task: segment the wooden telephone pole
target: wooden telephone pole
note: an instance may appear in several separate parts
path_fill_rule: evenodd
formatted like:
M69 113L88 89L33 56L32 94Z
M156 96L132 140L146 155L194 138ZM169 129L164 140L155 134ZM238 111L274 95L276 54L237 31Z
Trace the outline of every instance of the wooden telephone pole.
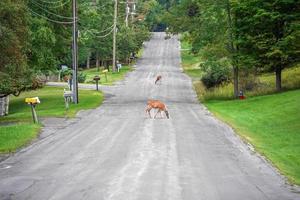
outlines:
M73 20L72 39L72 65L73 69L72 84L73 99L73 103L78 104L78 80L77 76L78 70L78 52L77 39L78 35L77 28L77 0L72 0L72 12Z
M116 42L117 26L117 20L118 2L119 1L115 0L114 11L114 17L113 32L113 58L112 69L115 73L116 69Z

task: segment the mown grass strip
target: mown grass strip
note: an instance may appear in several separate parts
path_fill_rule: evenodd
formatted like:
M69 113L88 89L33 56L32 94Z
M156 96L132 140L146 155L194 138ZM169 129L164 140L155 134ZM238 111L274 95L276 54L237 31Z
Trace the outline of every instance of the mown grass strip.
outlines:
M40 129L40 125L38 124L27 123L23 123L21 124L17 124L2 126L0 126L0 133L1 131L0 138L0 153L6 153L13 152L20 147L23 146L33 139L37 137L36 136Z
M11 98L9 115L4 117L0 117L0 153L12 152L28 143L28 142L37 137L41 126L41 124L33 124L32 119L30 107L23 101L27 97L37 97L41 100L40 104L36 106L36 109L38 117L74 117L77 112L81 110L90 109L97 107L102 103L103 99L103 94L98 91L83 90L79 90L79 104L75 105L71 103L69 110L66 110L65 107L63 95L63 88L51 87L46 87L41 89L22 93L20 96Z
M292 183L300 184L300 122L300 108L299 104L300 94L300 90L296 90L283 93L250 98L246 100L220 101L209 101L205 103L209 110L213 112L218 117L232 126L241 136L252 144L257 150L268 158L283 174L287 176Z

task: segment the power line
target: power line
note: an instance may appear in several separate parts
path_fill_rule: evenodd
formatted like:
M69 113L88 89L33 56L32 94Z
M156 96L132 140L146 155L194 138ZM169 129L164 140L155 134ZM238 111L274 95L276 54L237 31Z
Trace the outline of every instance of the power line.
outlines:
M62 3L62 1L60 0L55 1L51 1L39 0L40 1L44 3L53 4ZM71 0L67 0L65 3L70 1Z
M104 38L108 36L112 33L114 29L112 28L109 33L105 34L106 35L99 36L95 35L95 37L100 38Z
M53 15L60 18L64 19L68 19L72 20L74 18L70 17L62 16L52 12L44 8L43 7L42 5L36 2L32 1L33 4L37 6L41 9L45 11L47 13L51 15Z
M85 30L90 33L95 37L100 38L104 38L111 34L113 32L114 28L112 26L111 29L107 34L103 35L98 35L92 31L88 30ZM99 31L98 34L100 33Z
M108 31L108 30L113 28L114 24L112 24L112 25L104 30L103 30L97 33L103 33L107 31Z
M39 14L35 12L29 8L28 9L32 14L40 17L45 19L46 20L54 23L63 24L71 24L74 22L70 21L62 21L54 20L44 16L44 15Z
M57 4L59 5L50 5L52 4L46 5L50 8L57 8L62 7L71 2L69 1L71 0L67 0L67 1L63 3L61 2ZM43 3L45 2L41 3L39 4L45 4Z
M105 4L98 6L100 5L94 5L94 8L98 10L102 10L104 8L108 5L113 5L111 4L113 3L109 2ZM87 2L87 4L91 4L90 5L94 3L92 2Z

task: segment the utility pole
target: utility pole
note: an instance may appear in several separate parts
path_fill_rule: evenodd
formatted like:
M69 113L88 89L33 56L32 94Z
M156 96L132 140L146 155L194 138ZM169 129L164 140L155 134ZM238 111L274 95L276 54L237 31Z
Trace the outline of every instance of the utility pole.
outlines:
M113 27L114 25L113 30L113 58L112 69L114 73L116 70L116 33L117 29L116 31L117 25L117 14L118 8L117 10L118 5L118 1L116 0L115 0L114 11L114 23Z
M126 15L125 22L127 28L128 26L128 20L130 9L129 5L128 0L126 0L126 9L125 7L126 11Z
M78 54L77 39L78 35L77 28L77 0L72 0L72 14L73 20L72 39L72 63L73 71L72 82L73 88L72 86L73 98L73 103L78 104L78 80L77 76L78 66Z
M135 3L137 2L133 1L132 4L131 18L132 24L134 20L134 16L136 13L135 14L136 8L136 4Z

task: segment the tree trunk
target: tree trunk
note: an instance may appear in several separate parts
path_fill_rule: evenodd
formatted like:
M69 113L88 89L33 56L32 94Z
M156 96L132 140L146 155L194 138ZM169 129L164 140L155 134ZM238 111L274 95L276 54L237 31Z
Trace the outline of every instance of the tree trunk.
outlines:
M97 51L96 56L96 66L98 72L99 70L99 53Z
M8 115L9 111L8 113L9 109L9 96L4 96L6 97L0 98L0 116L3 116Z
M239 91L238 84L238 70L239 72L238 67L235 67L234 65L233 70L234 85L234 97L237 98L238 98L239 93L238 89Z
M5 114L8 115L9 111L9 96L6 97L5 108Z
M233 29L232 21L231 6L229 0L227 0L226 3L227 18L228 30L228 36L229 52L231 55L231 61L233 64L234 85L234 97L237 98L238 98L239 93L238 88L238 69L236 60L234 58L234 54L235 54L237 49L236 48L234 44L234 40Z
M87 61L86 68L89 69L90 67L90 60L91 52L90 51L88 52Z
M4 100L5 97L1 98L0 99L0 116L4 116L5 115L5 111Z
M275 71L276 75L276 89L278 92L281 91L282 88L281 83L281 75L282 69L280 65L278 68L277 66Z

